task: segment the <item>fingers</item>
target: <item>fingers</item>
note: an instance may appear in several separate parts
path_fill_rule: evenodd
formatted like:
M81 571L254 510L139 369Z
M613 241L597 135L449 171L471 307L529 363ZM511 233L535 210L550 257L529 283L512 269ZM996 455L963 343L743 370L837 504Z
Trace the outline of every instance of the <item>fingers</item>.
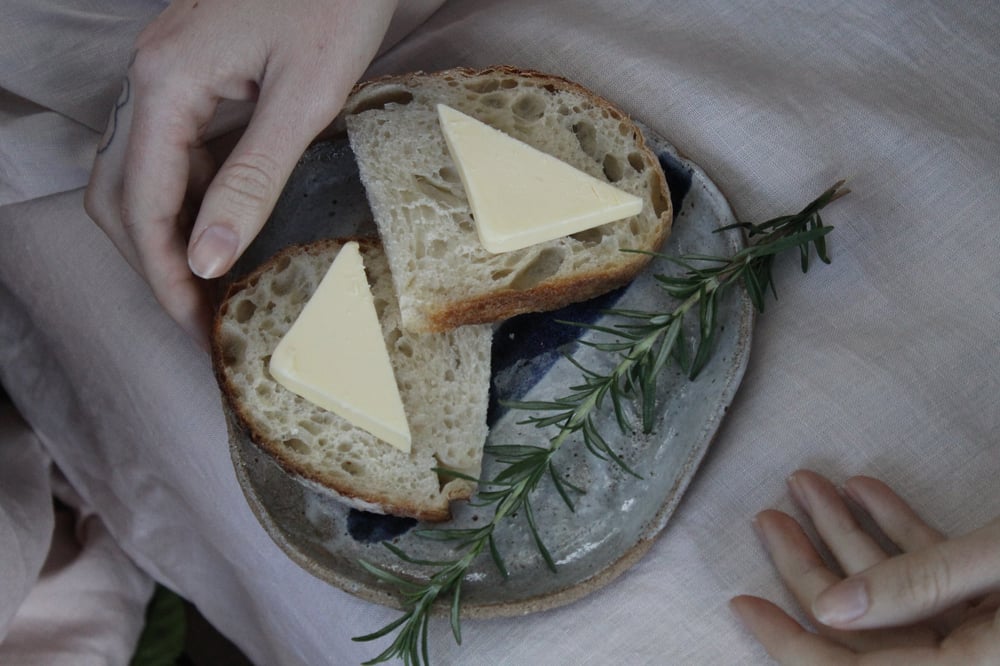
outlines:
M265 0L241 3L219 0L199 3L174 2L136 39L137 51L97 157L85 201L86 208L134 268L144 275L157 299L169 314L205 346L209 304L200 277L217 277L226 272L262 227L295 163L309 143L338 112L349 91L372 58L392 15L395 2L301 2L286 11ZM233 126L252 101L256 106L248 128L217 174L203 142L212 133ZM201 204L196 218L189 213Z
M777 606L763 599L749 596L739 596L730 601L731 609L746 627L750 630L772 658L782 664L793 664L797 666L808 664L818 666L851 664L857 656L847 648L836 644L820 636L807 631Z
M907 552L921 549L943 541L945 537L939 532L926 524L909 505L884 483L871 477L858 476L847 480L844 486L845 493L850 497L870 515L885 535L902 550Z
M294 94L281 92L282 86L275 90L262 89L258 108L242 137L219 170L203 198L201 208L185 254L191 271L202 278L215 278L225 273L256 236L270 214L290 174L309 143L330 120L328 108L302 96L308 88L307 84Z
M789 477L788 484L792 496L809 516L822 540L828 547L847 575L857 573L885 559L887 555L871 536L862 529L832 483L817 473L800 469Z
M394 2L375 3L345 3L329 15L328 36L308 45L313 52L290 45L271 55L261 79L257 105L248 127L206 192L187 249L187 259L191 272L203 278L215 278L225 273L256 236L270 214L288 177L310 142L333 120L353 86L374 54L392 15ZM336 47L337 59L331 62L325 51ZM296 55L286 59L281 56L292 52Z
M803 608L809 609L817 595L841 579L829 569L799 524L793 518L782 512L773 510L764 510L756 516L755 521L758 531L778 574Z
M813 606L814 615L825 624L844 629L862 629L905 624L930 617L956 604L1000 589L1000 567L997 556L1000 551L1000 518L964 537L946 541L887 560L832 587L819 596Z

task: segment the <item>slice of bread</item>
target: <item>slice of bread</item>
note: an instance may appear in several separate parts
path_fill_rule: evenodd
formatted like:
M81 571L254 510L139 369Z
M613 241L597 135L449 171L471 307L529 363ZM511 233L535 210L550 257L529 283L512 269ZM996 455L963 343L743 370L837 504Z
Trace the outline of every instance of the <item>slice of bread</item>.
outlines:
M497 321L524 312L550 310L604 293L631 280L648 263L649 255L621 252L625 249L656 251L668 236L673 214L664 173L637 126L609 102L562 78L505 66L479 71L456 69L431 74L417 73L362 83L351 95L338 122L346 128L389 263L399 297L404 329L415 331L442 331L466 324ZM644 200L640 215L512 252L491 254L481 246L458 173L445 143L436 112L438 102L450 106Z
M449 501L471 497L475 484L459 478L439 476L434 467L445 467L478 478L487 431L486 420L490 374L491 327L484 325L463 327L444 333L414 334L401 330L399 312L384 252L375 240L360 241L362 255L412 435L412 451L407 454L284 388L268 374L268 358L322 279L342 245L338 241L324 241L285 249L257 270L233 284L216 317L212 337L213 366L223 395L231 437L249 438L289 472L314 487L323 488L354 508L438 522L450 518Z

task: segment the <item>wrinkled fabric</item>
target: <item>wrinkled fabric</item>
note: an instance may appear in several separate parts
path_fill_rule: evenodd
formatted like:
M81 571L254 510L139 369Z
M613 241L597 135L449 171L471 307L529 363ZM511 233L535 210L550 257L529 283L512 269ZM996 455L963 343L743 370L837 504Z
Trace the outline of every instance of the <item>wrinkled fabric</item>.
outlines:
M491 664L757 664L766 655L727 610L727 600L740 592L763 595L793 609L749 523L755 511L774 506L800 516L785 492L784 477L799 467L809 467L839 481L858 473L881 477L946 534L964 533L1000 513L996 476L1000 468L1000 353L999 225L1000 195L1000 9L992 2L689 3L577 1L453 1L374 63L368 75L503 63L564 75L607 97L669 140L704 169L727 197L739 219L755 222L796 210L842 176L854 192L825 213L833 262L801 274L796 256L779 259L774 272L779 296L758 319L744 382L678 510L650 552L619 580L572 605L528 617L464 622L462 647L453 645L445 619L433 621L433 662ZM258 664L352 664L374 656L385 643L359 645L349 639L385 625L398 614L321 583L285 557L256 522L235 479L210 362L158 307L147 289L83 212L81 186L136 30L162 6L154 2L25 3L7 3L0 39L0 377L41 446L37 466L50 459L138 569L181 593ZM12 571L21 555L0 544L0 571ZM21 567L18 589L28 589L35 565ZM19 602L4 597L1 619Z

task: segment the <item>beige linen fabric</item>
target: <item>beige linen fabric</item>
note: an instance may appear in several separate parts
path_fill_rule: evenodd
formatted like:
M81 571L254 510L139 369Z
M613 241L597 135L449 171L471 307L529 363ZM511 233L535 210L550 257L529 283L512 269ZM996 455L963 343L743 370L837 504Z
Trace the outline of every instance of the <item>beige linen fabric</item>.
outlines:
M753 513L772 505L795 513L783 481L796 468L809 467L839 480L860 472L884 478L941 530L961 534L1000 513L996 479L1000 466L1000 263L1000 99L1000 9L992 2L715 2L461 1L450 3L373 65L371 74L506 63L559 73L603 94L674 142L722 188L740 219L754 222L795 209L843 176L854 192L829 210L833 264L801 274L793 256L777 262L779 299L758 319L747 377L707 457L665 533L643 560L614 584L568 607L524 618L465 622L462 647L452 645L445 620L434 623L433 660L442 664L757 664L765 654L726 610L729 597L746 591L792 605L750 528ZM156 6L107 1L102 15L135 19L100 36L79 16L99 3L75 3L74 21L33 21L29 3L12 4L15 20L0 24L0 301L0 377L52 460L138 568L192 599L215 624L260 664L348 664L361 662L381 648L349 641L396 616L318 582L284 557L254 520L235 481L208 361L157 307L148 291L82 211L79 187L135 30ZM77 34L77 47L49 56L52 30ZM84 45L94 69L81 71L71 57ZM13 556L0 544L0 568ZM30 3L57 12L57 3Z

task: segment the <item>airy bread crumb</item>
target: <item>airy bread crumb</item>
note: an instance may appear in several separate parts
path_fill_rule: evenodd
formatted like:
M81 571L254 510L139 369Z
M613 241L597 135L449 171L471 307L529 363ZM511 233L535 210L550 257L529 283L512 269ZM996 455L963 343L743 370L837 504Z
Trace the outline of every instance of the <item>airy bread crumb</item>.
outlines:
M234 284L218 314L212 338L214 367L224 395L232 437L248 437L289 472L324 488L355 508L437 522L450 518L449 501L471 497L475 485L465 479L440 477L434 468L443 466L477 478L487 433L486 416L490 375L491 327L483 325L462 327L443 334L412 334L401 329L398 308L385 257L376 241L362 241L361 250L412 435L412 449L409 455L285 389L267 373L269 355L305 305L342 245L337 241L324 241L285 249L253 273Z

